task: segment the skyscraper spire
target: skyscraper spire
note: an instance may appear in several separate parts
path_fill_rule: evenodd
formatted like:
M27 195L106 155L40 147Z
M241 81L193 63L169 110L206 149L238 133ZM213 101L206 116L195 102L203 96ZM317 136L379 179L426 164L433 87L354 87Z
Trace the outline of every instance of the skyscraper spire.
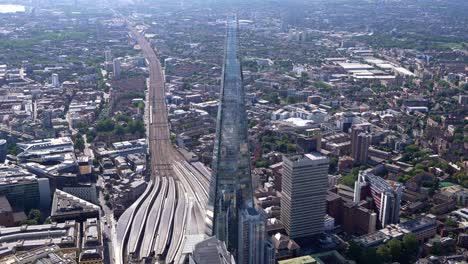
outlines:
M213 160L213 173L210 191L209 207L212 211L210 217L212 221L212 234L221 240L226 242L228 248L235 256L239 250L239 229L239 216L243 209L252 207L253 201L252 181L250 167L250 156L248 142L247 120L246 116L244 91L242 83L242 72L240 58L238 52L238 42L237 38L238 22L236 16L230 16L227 22L227 34L224 58L222 87L221 88Z

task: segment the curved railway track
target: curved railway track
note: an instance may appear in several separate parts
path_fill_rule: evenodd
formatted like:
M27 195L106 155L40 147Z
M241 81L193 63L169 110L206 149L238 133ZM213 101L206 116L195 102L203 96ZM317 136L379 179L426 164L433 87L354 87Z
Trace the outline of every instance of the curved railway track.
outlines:
M142 196L124 212L117 225L117 238L120 247L116 256L116 264L133 263L180 263L185 259L181 252L187 235L200 234L204 232L203 212L208 199L208 193L209 179L198 169L192 166L171 144L166 102L165 100L164 76L158 57L148 41L135 29L131 29L130 35L139 43L149 68L149 88L147 101L148 105L148 144L151 166L151 179L147 188Z

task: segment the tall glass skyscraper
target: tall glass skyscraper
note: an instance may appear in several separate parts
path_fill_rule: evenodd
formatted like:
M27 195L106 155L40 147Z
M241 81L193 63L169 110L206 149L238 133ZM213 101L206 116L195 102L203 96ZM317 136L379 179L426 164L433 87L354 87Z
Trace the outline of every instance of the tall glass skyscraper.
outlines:
M241 236L245 232L241 228L246 225L240 224L242 212L249 207L253 210L253 195L250 165L250 156L248 144L248 132L244 98L244 89L242 83L242 75L241 64L238 52L238 42L237 37L238 22L236 17L229 17L227 24L227 37L224 57L223 76L217 120L217 128L214 148L212 180L210 190L208 217L211 222L210 233L226 243L228 250L236 257L236 261L246 258L239 256L241 238L253 236Z

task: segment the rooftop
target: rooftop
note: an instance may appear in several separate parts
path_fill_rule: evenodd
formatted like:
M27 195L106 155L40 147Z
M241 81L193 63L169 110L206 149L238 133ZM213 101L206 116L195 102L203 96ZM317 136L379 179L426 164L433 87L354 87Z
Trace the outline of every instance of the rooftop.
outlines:
M24 248L35 248L52 243L64 248L74 248L78 247L77 242L78 242L79 226L75 221L67 221L64 223L57 223L38 225L25 225L13 227L6 227L0 228L0 243L4 252L14 252L17 247Z
M54 195L51 212L51 216L76 213L77 212L87 212L98 211L98 213L100 209L98 206L63 191L57 189Z
M356 242L362 246L367 247L380 244L380 243L389 239L389 237L385 234L381 232L378 231L376 232L364 235L355 239L355 243Z
M328 158L320 153L318 152L311 152L313 153L301 154L297 154L285 155L285 160L282 161L285 162L292 162L299 165L302 164L306 165L311 163L314 164L318 163L322 164L323 163L328 162Z
M36 181L37 179L35 175L29 172L25 169L21 167L14 165L8 165L0 164L0 186L2 185L13 184L28 183L29 182Z
M299 257L286 260L278 261L278 264L310 264L321 263L320 261L311 256L301 256L303 257Z

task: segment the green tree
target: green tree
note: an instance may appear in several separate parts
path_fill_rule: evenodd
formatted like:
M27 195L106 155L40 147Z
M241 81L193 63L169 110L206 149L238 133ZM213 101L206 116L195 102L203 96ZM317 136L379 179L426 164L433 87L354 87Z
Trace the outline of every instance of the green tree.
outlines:
M414 153L418 151L419 149L417 145L411 144L413 145L409 145L405 147L405 151L409 153Z
M329 172L334 172L337 168L338 163L338 159L334 157L333 156L330 160L329 167Z
M449 227L454 227L458 226L457 222L450 217L448 217L445 222L445 225Z
M123 126L119 125L117 125L114 130L114 132L115 134L120 136L125 134L125 128Z
M353 168L350 173L347 174L342 177L339 182L341 184L343 184L350 187L354 187L355 181L357 180L359 172L359 168Z
M262 95L262 99L263 99L275 104L279 104L280 102L279 96L278 93L274 92L273 93L267 94L263 96Z
M95 131L92 129L88 130L86 133L87 141L90 142L94 141L94 139L95 139L97 135Z
M307 72L301 72L301 75L299 79L300 85L301 87L305 87L308 82L309 78L309 74L308 76Z
M132 120L128 122L127 127L127 131L125 132L132 134L139 132L140 133L144 133L145 131L145 129L143 121L139 120Z
M414 234L410 233L411 234L406 234L403 238L403 242L402 242L404 250L405 255L404 258L405 259L409 260L414 258L419 252L419 246L420 246L419 242L417 238Z
M38 223L41 218L41 214L42 215L40 210L36 209L31 209L28 215L28 219L35 220L36 220Z
M79 131L81 133L85 133L88 128L87 124L83 122L78 122L76 125L76 127Z
M442 248L440 244L441 243L434 243L432 248L431 250L431 254L435 255L437 256L442 254L443 252Z
M375 248L367 248L363 250L360 256L359 261L358 263L367 264L377 264L382 263L377 253Z
M286 98L286 102L289 104L293 104L297 103L297 98L293 96L289 96Z
M354 242L350 242L349 245L347 252L347 257L352 260L359 261L362 253L362 249L358 244Z
M287 152L295 152L296 150L296 145L291 143L290 143L288 144L287 145Z
M83 151L85 148L85 143L83 137L79 134L78 134L75 139L75 143L74 145L75 149L77 149L81 151Z
M402 244L400 240L394 238L388 242L388 246L391 254L392 256L392 261L396 262L400 262L402 257Z
M107 117L100 120L96 123L96 130L99 132L109 132L113 130L115 125L115 123L111 118Z
M258 158L255 163L255 167L260 168L266 168L268 166L268 162L265 160L261 158Z
M9 145L7 149L7 153L10 155L14 155L15 156L19 154L20 152L20 151L17 145L16 144L13 144Z
M376 252L379 257L380 260L385 263L391 262L392 258L392 256L390 250L388 246L384 244L385 245L381 245L378 247Z
M131 122L131 117L125 114L120 114L116 116L115 119L115 120L119 122L123 122L128 123L130 120Z
M249 122L249 128L252 128L258 124L259 123L255 120L249 120L248 124Z

